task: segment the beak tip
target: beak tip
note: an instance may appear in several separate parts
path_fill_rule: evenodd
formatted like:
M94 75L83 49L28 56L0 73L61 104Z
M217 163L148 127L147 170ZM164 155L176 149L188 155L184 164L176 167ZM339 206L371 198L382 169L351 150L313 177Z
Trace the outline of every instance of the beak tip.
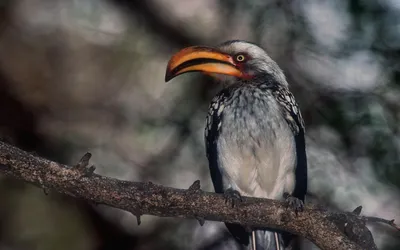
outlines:
M166 74L165 75L165 81L166 83L170 81L173 77L173 76L170 71L167 70Z

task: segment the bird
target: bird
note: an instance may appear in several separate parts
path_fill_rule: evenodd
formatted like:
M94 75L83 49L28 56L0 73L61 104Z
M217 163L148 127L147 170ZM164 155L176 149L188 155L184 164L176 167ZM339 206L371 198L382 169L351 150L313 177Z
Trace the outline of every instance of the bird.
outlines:
M168 63L165 76L166 83L179 75L190 72L201 72L212 77L223 86L211 101L206 118L204 137L211 178L216 193L221 193L234 205L240 203L242 196L265 198L285 201L288 206L298 211L302 211L307 191L307 161L305 139L305 125L298 105L293 95L290 91L288 82L282 70L263 48L254 43L241 40L229 40L214 47L206 46L189 46L172 55ZM227 228L240 245L253 250L275 250L290 249L291 245L295 236L289 233L279 231L268 228L247 228L237 224L225 223Z

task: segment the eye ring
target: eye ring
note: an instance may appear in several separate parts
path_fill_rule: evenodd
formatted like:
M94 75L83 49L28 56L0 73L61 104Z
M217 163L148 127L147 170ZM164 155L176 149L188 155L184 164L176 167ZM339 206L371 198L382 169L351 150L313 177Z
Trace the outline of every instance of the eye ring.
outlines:
M246 59L245 55L241 54L239 54L235 56L235 60L238 62L244 62Z

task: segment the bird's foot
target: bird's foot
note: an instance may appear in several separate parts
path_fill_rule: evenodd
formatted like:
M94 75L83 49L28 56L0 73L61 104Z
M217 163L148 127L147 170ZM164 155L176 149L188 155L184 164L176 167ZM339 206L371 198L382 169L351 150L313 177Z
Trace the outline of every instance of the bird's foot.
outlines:
M225 190L224 195L225 199L225 203L228 203L233 207L237 206L240 203L238 202L242 202L242 198L239 192L231 188L227 188L229 189Z
M284 197L287 207L289 207L294 210L296 214L299 212L303 211L304 207L304 202L301 200L293 196L288 193L284 193L283 197Z

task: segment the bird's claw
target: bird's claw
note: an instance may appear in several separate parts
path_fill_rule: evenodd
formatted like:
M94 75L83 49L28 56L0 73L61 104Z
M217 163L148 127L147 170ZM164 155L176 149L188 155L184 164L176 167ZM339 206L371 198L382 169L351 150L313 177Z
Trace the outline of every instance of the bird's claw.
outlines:
M304 202L301 200L287 193L284 193L284 197L287 207L289 207L294 210L296 214L304 210Z
M233 189L229 188L224 193L225 201L226 205L228 203L233 207L237 206L240 203L238 202L242 202L242 198L239 192Z

